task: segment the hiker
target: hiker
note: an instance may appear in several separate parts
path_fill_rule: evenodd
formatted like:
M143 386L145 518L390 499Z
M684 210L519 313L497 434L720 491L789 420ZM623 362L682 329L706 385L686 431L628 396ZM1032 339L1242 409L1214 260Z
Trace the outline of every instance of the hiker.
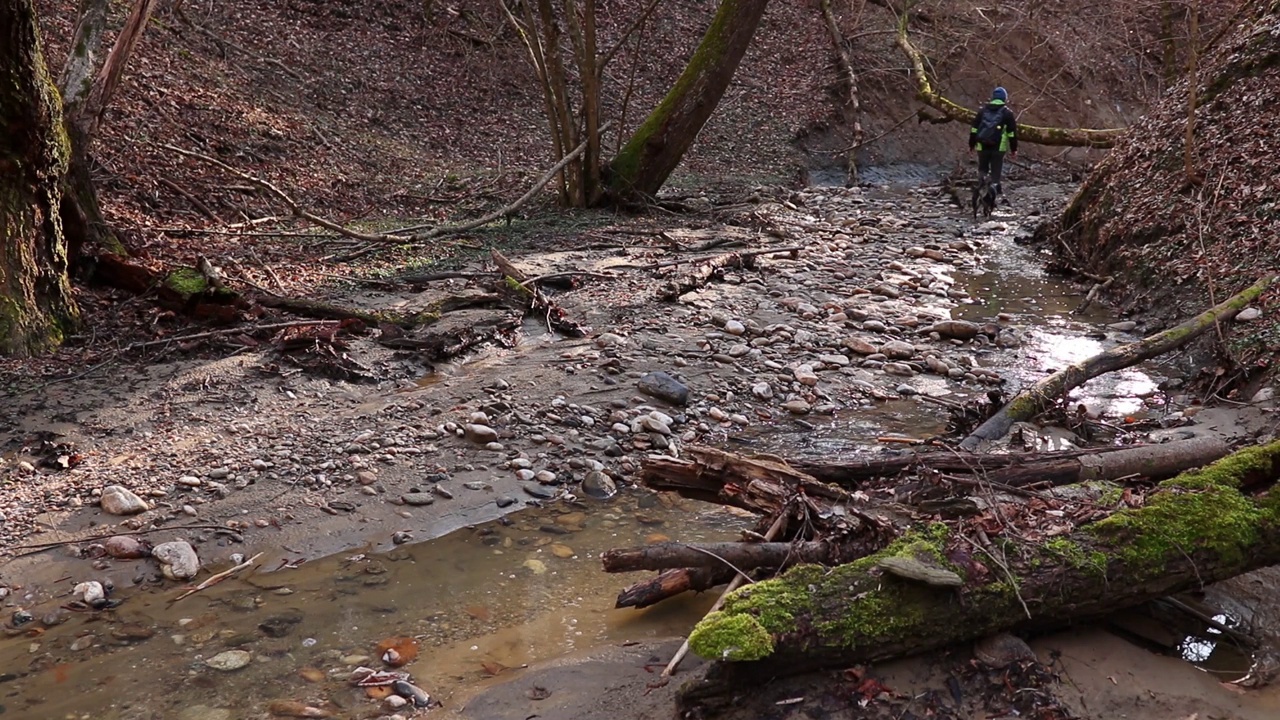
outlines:
M1004 154L1009 151L1011 159L1017 158L1017 126L1014 114L1007 105L1008 96L1006 88L996 86L988 103L978 111L972 123L969 139L969 149L978 153L978 170L980 175L989 173L990 183L997 196L1003 195L1001 182Z

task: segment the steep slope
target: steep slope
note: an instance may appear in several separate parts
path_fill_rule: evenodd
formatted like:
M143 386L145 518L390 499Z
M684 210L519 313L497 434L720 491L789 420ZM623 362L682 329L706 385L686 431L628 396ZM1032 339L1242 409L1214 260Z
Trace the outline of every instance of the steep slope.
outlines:
M399 0L370 4L344 0L257 1L231 4L160 6L128 73L122 97L109 112L97 153L105 210L139 248L161 240L161 227L208 222L194 197L226 223L280 211L269 198L216 171L184 161L157 143L201 149L280 184L306 204L347 220L359 217L464 215L511 193L551 161L542 103L524 50L495 3L433 3ZM1104 0L1081 12L1075 0L1049 0L1030 9L1015 4L976 11L973 4L932 0L916 5L921 40L947 93L965 104L979 104L994 83L1008 85L1025 119L1044 124L1122 124L1141 110L1146 88L1120 80L1153 75L1140 37L1152 37L1154 25L1121 0ZM807 166L839 163L838 149L850 146L846 97L818 1L774 2L729 92L681 168L681 183L791 181ZM860 151L862 162L911 162L949 165L963 155L964 128L899 122L916 109L901 56L893 44L894 13L880 3L834 3L858 69L867 138L893 131ZM715 9L715 0L659 2L640 45L626 44L610 66L606 84L608 116L617 118L625 100L626 114L618 126L632 129L678 75ZM55 68L65 53L77 3L46 1L41 4L46 43ZM648 3L637 0L599 2L601 48L611 47ZM1134 32L1107 32L1119 24Z
M1193 146L1200 183L1190 182L1183 160L1189 85L1185 81L1173 88L1092 173L1064 213L1047 231L1066 263L1103 275L1115 273L1122 281L1124 299L1134 308L1150 308L1168 316L1189 314L1242 288L1264 273L1280 271L1280 236L1277 232L1280 190L1280 119L1280 1L1249 0L1241 20L1202 58ZM1232 357L1246 368L1269 367L1280 348L1280 293L1273 288L1262 300L1258 318L1228 327L1225 346Z

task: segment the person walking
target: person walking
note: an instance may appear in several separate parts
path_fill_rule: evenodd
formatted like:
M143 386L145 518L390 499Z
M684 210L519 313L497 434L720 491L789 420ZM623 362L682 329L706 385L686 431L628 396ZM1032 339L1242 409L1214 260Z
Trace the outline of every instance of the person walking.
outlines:
M971 152L977 152L979 175L987 174L992 188L997 196L1003 195L1001 180L1005 153L1009 152L1011 160L1017 158L1017 123L1015 115L1008 106L1008 93L1004 87L996 87L992 93L992 97L976 114L972 124L968 143Z

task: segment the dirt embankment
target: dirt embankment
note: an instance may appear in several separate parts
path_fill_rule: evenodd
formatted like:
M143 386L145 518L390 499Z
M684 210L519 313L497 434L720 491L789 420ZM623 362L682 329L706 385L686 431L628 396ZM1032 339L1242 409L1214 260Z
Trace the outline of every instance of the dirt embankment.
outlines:
M174 260L209 250L209 242L177 239L163 227L214 224L180 192L186 190L226 223L278 213L283 209L255 188L157 147L158 142L199 149L280 184L305 204L342 219L466 215L512 194L550 161L542 102L524 49L494 3L432 4L427 18L420 3L398 0L371 6L338 0L303 0L291 3L246 3L159 11L130 67L123 93L108 115L96 153L106 214L140 251L160 243ZM1032 10L1003 6L976 12L971 3L922 2L913 21L943 89L961 104L978 105L996 83L1007 86L1024 120L1044 124L1115 126L1135 118L1154 88L1130 79L1154 76L1142 46L1130 37L1151 37L1155 26L1120 0L1107 0L1082 13L1073 0L1051 0ZM677 183L795 181L799 169L844 163L842 149L851 145L845 89L819 5L812 1L772 4L732 87L689 155ZM862 163L905 162L947 166L963 156L965 128L905 121L918 107L893 40L894 14L881 5L855 3L859 11L835 4L859 77L865 138L877 138L859 153ZM704 3L660 3L641 40L623 45L606 72L605 107L620 129L633 129L677 77L715 8ZM57 70L65 56L75 9L71 3L41 2L48 61ZM612 48L647 3L619 0L600 5L600 47ZM1135 32L1113 33L1118 24Z
M1061 257L1068 263L1101 275L1116 274L1118 294L1132 309L1148 309L1172 318L1205 307L1280 268L1280 241L1273 230L1278 216L1275 199L1280 191L1280 167L1274 160L1280 141L1280 36L1280 2L1253 0L1243 5L1243 19L1204 54L1197 83L1192 168L1188 173L1185 138L1188 120L1188 90L1194 85L1184 81L1170 91L1092 173L1064 214L1047 229ZM1239 394L1245 397L1266 391L1261 377L1275 374L1274 354L1280 350L1280 293L1273 288L1217 341L1237 365L1227 379L1238 380L1252 373Z

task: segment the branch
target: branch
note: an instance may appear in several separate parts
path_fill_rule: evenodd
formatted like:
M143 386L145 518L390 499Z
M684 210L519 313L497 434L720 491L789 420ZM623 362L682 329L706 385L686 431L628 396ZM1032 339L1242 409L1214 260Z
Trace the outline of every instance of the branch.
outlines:
M1276 276L1266 276L1232 298L1179 325L1136 342L1113 348L1067 367L1037 382L1021 392L995 415L986 421L960 443L959 448L973 452L985 442L1000 439L1015 422L1027 420L1050 408L1056 400L1094 377L1128 367L1183 346L1220 322L1232 318L1263 293L1274 280Z
M586 150L588 142L584 141L539 178L520 198L506 206L475 220L455 225L443 225L419 234L407 235L379 233L371 234L352 230L337 223L309 212L277 186L266 180L244 172L210 156L168 144L156 143L158 147L213 165L271 193L283 202L294 216L341 235L370 243L391 243L400 244L423 241L468 231L485 225L515 212L537 194L554 176ZM601 126L600 132L606 131L613 123L609 122Z
M941 95L931 84L925 67L926 59L923 53L910 42L907 29L908 14L904 12L900 17L897 35L897 43L911 61L917 84L917 95L918 99L940 112L949 120L969 124L976 115L975 111L965 108ZM1039 127L1018 123L1018 141L1051 146L1112 148L1117 138L1126 128L1097 129Z
M110 102L123 77L124 69L142 36L156 0L135 0L125 24L120 31L112 48L95 78L82 107L84 128L88 138L94 137L106 107Z

